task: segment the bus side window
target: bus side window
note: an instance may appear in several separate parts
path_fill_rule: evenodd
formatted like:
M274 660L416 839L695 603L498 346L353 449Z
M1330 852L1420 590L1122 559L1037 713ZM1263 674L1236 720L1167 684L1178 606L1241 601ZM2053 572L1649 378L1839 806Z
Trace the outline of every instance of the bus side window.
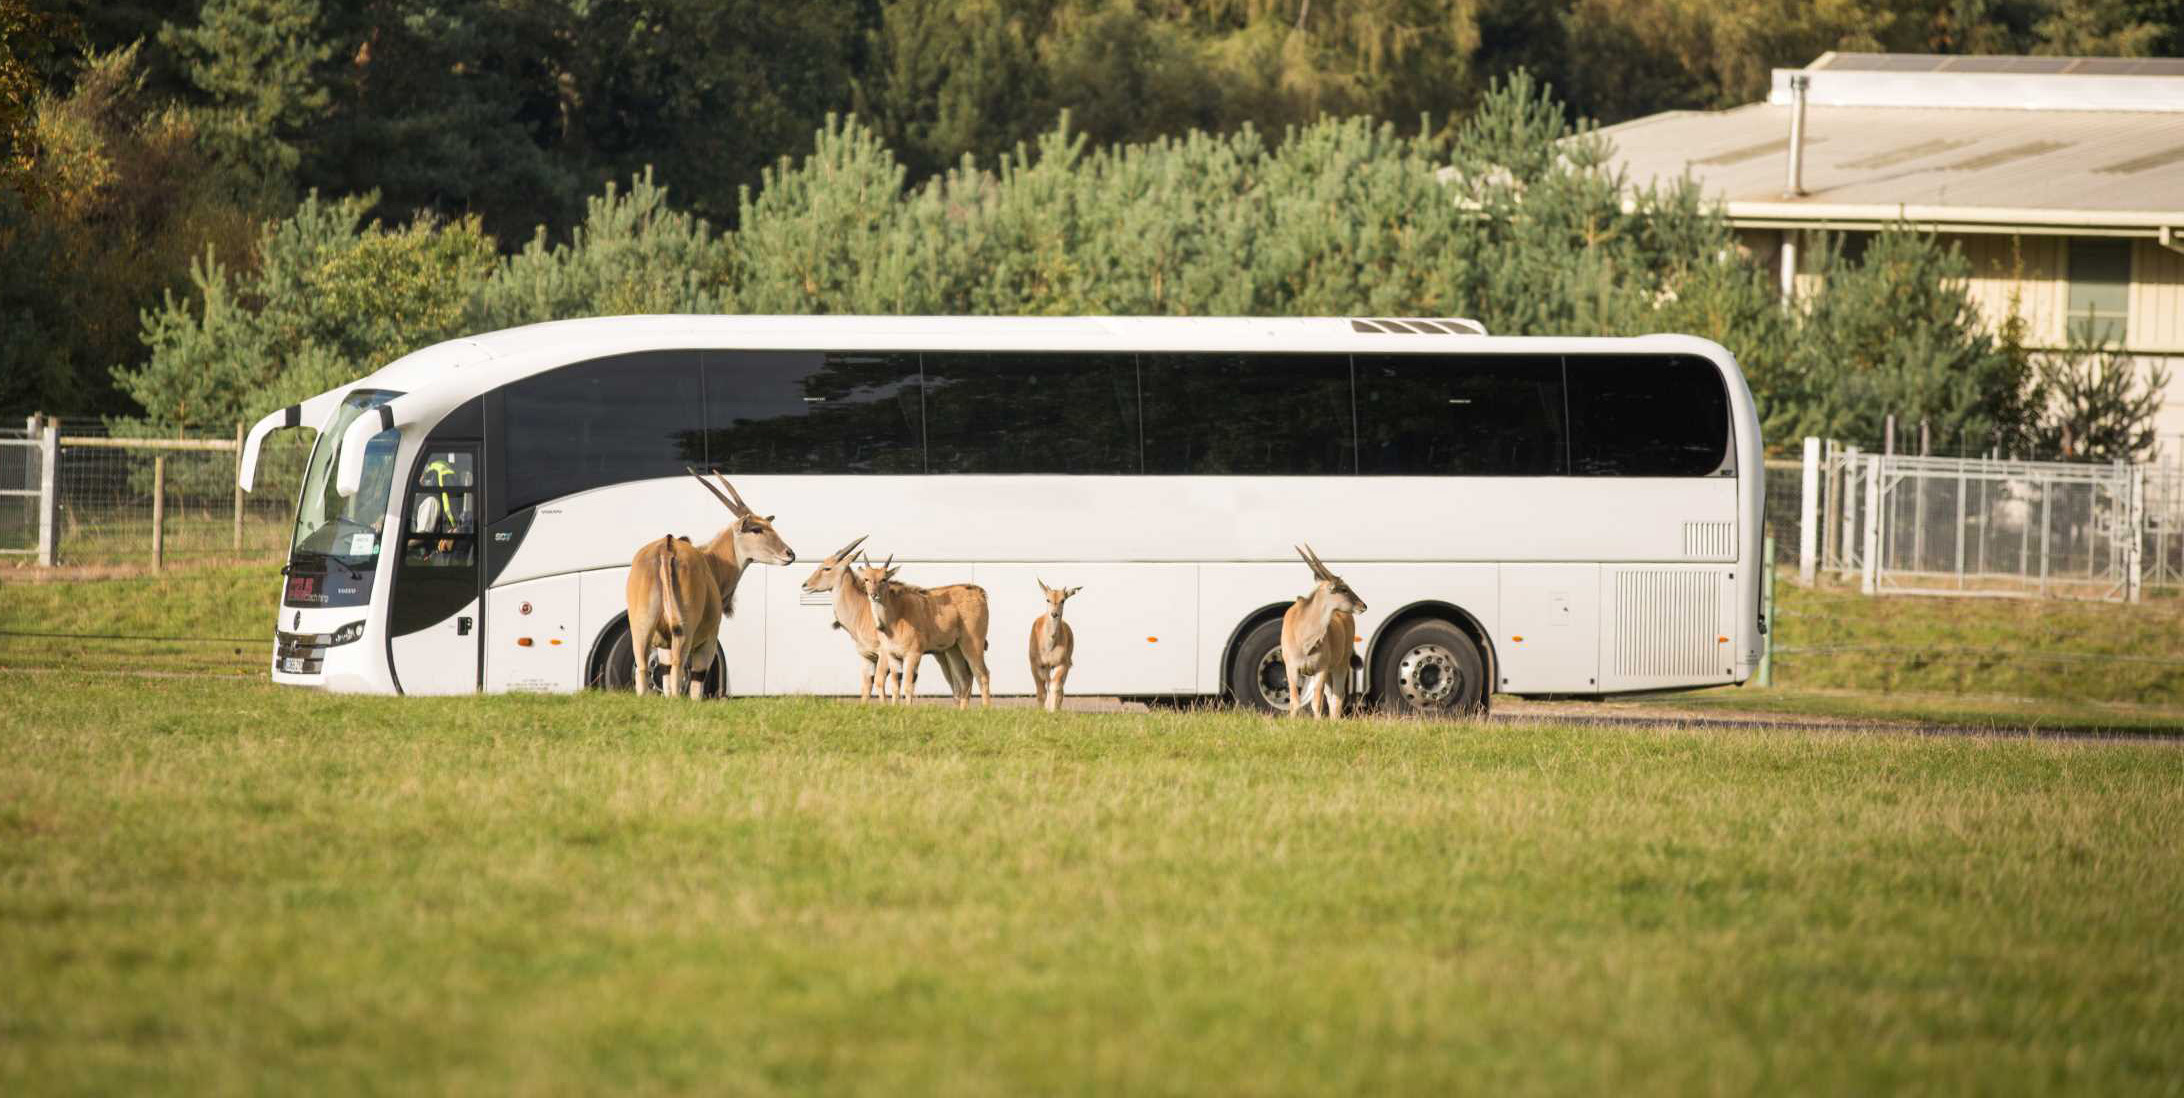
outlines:
M1713 362L1691 355L1573 355L1566 358L1570 415L1572 475L1586 476L1690 477L1714 475L1729 458L1729 405L1721 374Z
M1219 352L1139 355L1142 402L1144 472L1156 475L1349 475L1357 471L1349 355Z
M1567 445L1561 356L1385 354L1355 357L1361 472L1370 475L1451 476L1551 476L1566 472Z

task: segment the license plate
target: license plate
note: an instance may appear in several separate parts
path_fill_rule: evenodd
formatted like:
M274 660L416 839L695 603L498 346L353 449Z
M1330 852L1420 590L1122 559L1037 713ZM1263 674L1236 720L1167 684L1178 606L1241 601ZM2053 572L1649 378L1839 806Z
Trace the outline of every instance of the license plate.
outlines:
M293 674L301 674L304 670L304 661L299 658L285 658L280 661L281 672Z

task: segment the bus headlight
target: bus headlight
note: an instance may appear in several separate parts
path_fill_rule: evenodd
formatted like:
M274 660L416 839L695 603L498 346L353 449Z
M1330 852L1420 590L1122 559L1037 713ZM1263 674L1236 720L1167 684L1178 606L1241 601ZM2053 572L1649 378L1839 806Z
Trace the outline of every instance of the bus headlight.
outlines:
M328 646L338 646L359 640L363 634L367 622L360 620L342 626L331 633L327 640Z

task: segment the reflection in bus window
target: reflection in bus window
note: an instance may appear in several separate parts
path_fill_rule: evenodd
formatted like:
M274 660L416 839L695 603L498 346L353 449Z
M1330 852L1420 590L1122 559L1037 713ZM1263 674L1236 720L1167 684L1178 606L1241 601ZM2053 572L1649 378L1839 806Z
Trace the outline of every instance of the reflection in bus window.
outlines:
M725 473L835 474L924 472L918 354L912 353L765 351L706 352L705 375L708 462Z
M1043 354L930 352L923 355L927 456L929 472L976 474L1131 474L1139 471L1135 357L1127 354Z

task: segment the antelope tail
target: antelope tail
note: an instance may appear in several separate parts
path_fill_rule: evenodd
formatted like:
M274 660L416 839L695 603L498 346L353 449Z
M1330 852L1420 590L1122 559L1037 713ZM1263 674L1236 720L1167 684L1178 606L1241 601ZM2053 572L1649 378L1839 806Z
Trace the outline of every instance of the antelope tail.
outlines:
M684 632L684 625L679 606L679 589L677 583L677 557L674 539L672 535L664 538L661 547L663 551L659 566L660 594L662 609L662 620L671 636L680 637Z

